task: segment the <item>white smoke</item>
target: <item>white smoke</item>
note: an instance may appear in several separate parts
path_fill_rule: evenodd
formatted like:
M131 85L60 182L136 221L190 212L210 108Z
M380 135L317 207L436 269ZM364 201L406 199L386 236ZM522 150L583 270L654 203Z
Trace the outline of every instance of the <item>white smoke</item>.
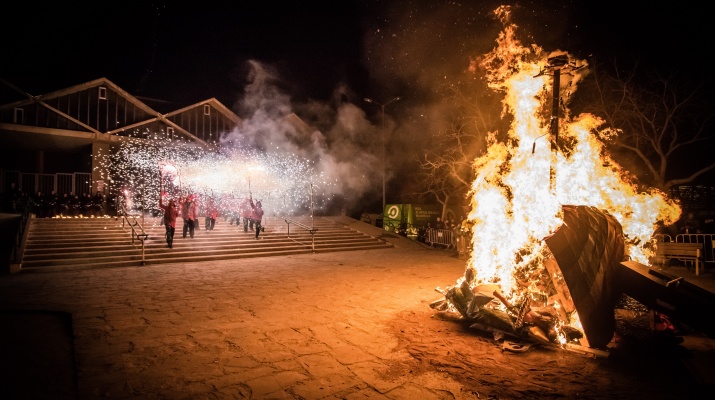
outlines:
M222 136L221 145L224 149L239 148L253 148L265 153L270 157L296 157L306 160L313 169L311 174L316 180L329 183L321 186L321 195L343 208L355 208L361 197L377 191L381 178L381 144L376 127L368 121L363 110L353 104L342 101L349 89L342 85L335 89L334 101L323 103L314 100L298 104L293 103L290 97L281 90L282 83L281 78L275 70L264 64L254 60L248 62L247 84L243 96L234 107L243 121L237 129Z

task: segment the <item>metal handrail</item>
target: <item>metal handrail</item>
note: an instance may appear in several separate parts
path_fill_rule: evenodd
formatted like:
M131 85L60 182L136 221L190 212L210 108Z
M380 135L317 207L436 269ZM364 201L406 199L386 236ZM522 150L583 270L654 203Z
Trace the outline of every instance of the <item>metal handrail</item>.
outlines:
M126 212L126 208L122 207L122 230L125 226L125 222L131 228L132 238L131 244L134 245L135 238L141 242L141 266L145 265L145 242L148 238L148 235L139 221L137 221L137 215L130 215ZM130 216L134 221L129 221Z
M307 231L311 234L312 246L312 251L314 254L315 250L315 242L314 235L318 230L318 229L314 227L310 227L301 223L297 221L295 221L289 218L284 218L284 220L287 224L288 225L287 234L288 238L290 238L290 224L292 223L299 226Z
M24 249L26 242L27 235L26 234L31 217L28 206L26 206L20 215L20 223L18 229L16 233L15 240L11 254L11 259L14 263L18 263L22 254L24 253Z

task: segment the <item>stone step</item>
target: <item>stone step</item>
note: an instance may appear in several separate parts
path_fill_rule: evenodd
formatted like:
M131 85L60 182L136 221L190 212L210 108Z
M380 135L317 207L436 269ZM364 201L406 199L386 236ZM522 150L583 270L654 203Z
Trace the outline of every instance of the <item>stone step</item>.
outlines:
M156 253L162 255L169 251L177 253L184 251L240 252L250 250L256 247L265 248L274 248L295 246L306 247L312 247L312 241L296 240L283 236L266 236L257 240L252 237L239 240L223 241L208 241L203 242L193 239L175 239L173 249L168 249L165 241L148 241L144 246L145 257L149 258ZM79 257L86 259L96 259L110 254L116 256L133 255L140 251L141 242L134 245L126 244L126 239L124 245L110 246L83 246L57 248L40 247L25 251L23 261L28 264L48 260L57 263L67 260L71 261ZM331 247L362 246L375 244L375 240L369 237L359 237L331 238L316 241L316 248L326 249Z
M145 231L149 238L143 243L136 238L132 245L131 230L127 224L122 228L121 221L110 218L66 218L32 219L29 230L21 267L22 271L52 271L95 268L120 267L167 263L216 261L230 259L324 252L365 250L393 247L391 243L352 228L344 222L346 217L294 218L289 227L284 218L277 217L265 218L266 229L256 241L254 232L243 232L242 228L223 220L217 221L214 230L207 231L202 227L195 231L194 238L182 237L183 220L178 219L173 249L168 248L164 237L165 229L158 218L151 217L144 220ZM315 230L313 234L293 222L297 222ZM363 224L350 218L349 224Z

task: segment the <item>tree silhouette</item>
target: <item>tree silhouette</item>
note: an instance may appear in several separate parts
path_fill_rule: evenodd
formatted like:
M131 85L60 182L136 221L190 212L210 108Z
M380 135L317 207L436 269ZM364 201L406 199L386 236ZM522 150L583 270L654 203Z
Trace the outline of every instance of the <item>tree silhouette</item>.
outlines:
M463 205L474 180L474 161L486 147L488 139L494 140L504 121L500 119L502 106L499 97L489 92L484 88L447 86L446 101L452 109L449 122L440 130L431 134L433 139L423 155L419 157L419 170L413 183L414 194L422 198L433 199L442 205L442 217L445 218L448 207Z
M593 74L586 87L581 89L587 94L582 98L583 110L604 118L606 125L616 135L603 135L604 139L614 158L636 174L641 181L666 191L675 186L695 183L697 179L715 168L715 159L712 155L715 144L715 135L713 129L713 105L707 98L706 86L704 82L693 84L690 78L673 74L665 76L651 70L640 75L637 64L625 74L615 65L611 72L597 66L592 66Z

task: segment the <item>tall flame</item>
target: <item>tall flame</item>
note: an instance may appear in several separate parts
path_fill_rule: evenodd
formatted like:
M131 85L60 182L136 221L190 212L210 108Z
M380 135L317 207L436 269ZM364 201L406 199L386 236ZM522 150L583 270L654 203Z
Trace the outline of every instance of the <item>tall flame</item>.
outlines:
M494 11L504 25L494 49L484 57L482 62L490 88L504 94L504 114L513 117L506 143L489 140L485 154L474 161L476 176L471 188L471 211L467 217L472 225L472 247L467 267L476 270L476 283L499 283L504 293L516 291L517 271L527 271L542 263L547 251L543 239L561 225L561 204L573 204L593 206L609 212L620 222L627 240L628 254L634 260L646 264L651 254L648 247L659 221L668 226L680 217L681 208L657 189L638 189L627 174L605 151L601 139L616 132L600 129L604 121L592 115L584 114L571 118L566 109L559 120L559 138L564 150L552 151L551 120L543 116L544 107L551 98L549 91L554 80L549 73L548 55L537 45L525 46L515 37L516 26L509 22L510 7L503 6ZM581 72L571 74L558 88L561 107L565 107L566 90L573 91L583 76ZM585 72L586 61L574 59L566 53L560 53L569 59L567 65L577 65Z

